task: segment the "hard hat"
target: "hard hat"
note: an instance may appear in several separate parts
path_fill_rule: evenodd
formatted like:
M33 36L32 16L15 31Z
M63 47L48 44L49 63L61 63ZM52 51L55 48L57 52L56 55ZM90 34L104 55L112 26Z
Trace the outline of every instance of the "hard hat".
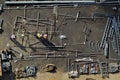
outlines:
M40 33L39 33L37 33L37 37L39 37L40 39L41 35Z
M46 37L49 35L45 34L43 35Z

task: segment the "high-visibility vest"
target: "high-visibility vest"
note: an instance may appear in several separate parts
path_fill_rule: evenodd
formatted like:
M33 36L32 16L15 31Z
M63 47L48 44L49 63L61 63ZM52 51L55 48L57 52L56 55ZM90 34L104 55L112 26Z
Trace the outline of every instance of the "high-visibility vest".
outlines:
M20 35L23 37L26 35L22 34Z
M37 37L40 38L41 36L41 34L39 33L37 33Z

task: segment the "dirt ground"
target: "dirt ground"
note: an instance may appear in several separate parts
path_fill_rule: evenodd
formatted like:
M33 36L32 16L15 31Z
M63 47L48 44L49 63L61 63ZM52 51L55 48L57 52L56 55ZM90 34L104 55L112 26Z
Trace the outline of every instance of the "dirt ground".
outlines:
M66 44L70 44L64 49L75 50L79 50L83 53L101 53L101 55L95 57L98 58L102 61L106 61L106 59L102 53L103 53L103 51L102 49L98 50L96 48L92 49L90 49L89 45L89 41L95 42L94 43L94 44L99 41L100 43L103 34L106 23L107 18L99 19L95 19L95 21L92 20L80 19L79 18L77 22L75 22L75 19L71 20L64 20L63 24L61 24L62 18L65 16L58 16L58 21L57 26L61 25L58 31L59 31L67 37ZM53 58L55 59L34 59L27 61L20 61L21 66L22 68L28 65L36 65L38 68L39 69L37 74L36 77L32 78L28 78L16 79L19 80L71 80L68 78L67 71L67 59L63 58L64 59ZM10 8L18 8L16 7L7 7L5 6L6 9L4 11L0 17L0 18L4 20L3 27L4 32L0 36L1 36L0 41L0 50L2 50L6 48L7 43L8 43L12 46L16 45L12 42L11 42L9 38L11 33L14 26L14 21L16 16L23 16L24 14L23 10L7 9ZM105 7L98 6L100 7L92 6L81 6L79 7L66 7L68 8L63 7L59 7L58 9L58 13L61 14L71 15L76 17L77 12L80 11L80 16L91 17L91 15L95 12L97 12L109 14L114 14L110 7L104 6ZM40 11L40 18L44 19L49 18L49 19L53 19L53 8L51 7L44 8L42 7L43 8L34 9L30 9L26 10L26 17L32 18L36 19L38 11L39 13ZM112 74L108 75L111 77L103 79L102 79L101 75L80 75L79 78L74 79L77 80L84 80L87 78L92 78L96 80L119 80L120 76L120 73L116 74ZM57 67L57 72L55 73L47 73L42 71L42 67L46 65L48 63L52 63L56 65ZM81 42L82 44L85 40L85 35L83 32L83 30L86 25L91 31L91 33L87 37L87 41L85 45L80 45ZM29 55L30 52L34 52L33 51L32 49L27 49L27 52L26 52L22 50L18 47L12 48L20 52L21 52L25 55ZM60 40L58 40L59 36L58 34L58 36L54 36L52 41L56 44L58 45L62 45L58 42L60 42ZM3 76L3 80L16 80L12 78L11 78L9 74L8 76L10 77ZM13 70L17 67L13 60L12 62ZM110 54L113 58L115 56L116 58L116 54L114 52ZM35 42L38 40L33 40L33 38L31 38L31 43ZM34 31L37 29L32 29L34 26L31 28L28 28L32 31ZM37 51L47 51L45 50L37 49ZM40 30L43 30L43 28L40 28ZM66 55L69 52L65 52ZM22 7L20 6L20 8L24 8ZM49 26L45 25L48 27L51 27ZM21 44L21 39L20 42ZM42 44L37 44L40 45ZM73 54L75 54L74 52ZM19 57L18 55L17 57ZM117 58L119 58L118 56ZM107 61L109 61L108 59ZM76 44L78 45L75 45Z
M25 79L26 78L20 79L17 80L86 80L86 78L91 78L97 80L119 80L120 76L119 78L120 73L118 74L112 74L108 75L111 77L107 78L104 79L100 77L102 76L100 75L80 75L80 77L75 79L69 79L67 73L63 73L59 72L54 74L48 73L37 73L37 76L35 78L31 78Z

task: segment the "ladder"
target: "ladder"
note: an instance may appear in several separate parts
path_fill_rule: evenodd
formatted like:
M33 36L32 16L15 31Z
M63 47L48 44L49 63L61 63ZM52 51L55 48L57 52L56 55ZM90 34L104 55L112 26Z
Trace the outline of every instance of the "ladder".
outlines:
M109 77L108 68L108 63L106 62L100 62L99 65L100 67L100 71L103 78L108 77Z

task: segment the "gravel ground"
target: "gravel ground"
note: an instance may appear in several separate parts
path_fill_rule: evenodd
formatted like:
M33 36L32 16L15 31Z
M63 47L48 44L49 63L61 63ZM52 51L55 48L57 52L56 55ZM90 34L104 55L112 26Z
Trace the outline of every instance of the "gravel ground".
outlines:
M94 48L92 51L89 47L89 41L95 42L94 43L94 45L97 41L101 41L102 36L105 26L106 22L106 18L102 19L96 19L95 21L91 20L79 19L76 23L74 19L72 20L65 20L61 26L59 29L62 33L63 34L67 36L66 44L71 44L65 48L67 49L78 50L79 50L84 53L100 53L104 50L101 50L99 51ZM49 60L43 59L33 59L29 61L21 61L21 67L23 67L27 65L36 65L39 69L39 71L36 77L34 78L29 78L29 80L63 80L69 80L66 73L67 71L67 59L47 59ZM12 31L13 25L16 15L23 16L23 10L4 10L4 12L0 17L0 18L4 19L3 30L4 28L4 33L0 35L1 36L0 41L0 48L1 50L6 48L6 44L8 43L11 45L15 45L9 39L9 37ZM86 6L81 6L77 8L76 7L72 7L66 8L62 7L58 8L58 12L61 14L65 14L69 15L76 16L77 12L80 11L80 16L85 16L89 17L95 12L106 13L114 13L111 9L110 7L106 7ZM53 11L52 8L41 8L37 9L27 10L27 17L32 18L36 18L38 12L40 12L41 18L48 18L53 19L53 14L52 16ZM56 65L58 69L57 74L45 73L42 71L42 67L48 63L52 63ZM80 76L80 78L81 80L85 80L86 77L92 77L97 80L119 80L120 77L117 75L120 75L120 74L116 74L110 75L110 78L108 79L102 79L101 76L90 75L88 76ZM83 30L86 25L91 31L91 32L87 38L88 40L85 45L80 45L79 44L84 42L85 38L85 33L84 35ZM24 55L29 55L28 53L32 51L32 49L27 49L27 52L25 52L19 48L13 48L16 50L24 53ZM59 36L57 36L53 38L53 41L57 44L59 44L59 40L57 40ZM58 19L58 25L61 23L63 16L59 16ZM101 56L97 56L97 58L99 58L104 61L106 60L104 56L102 54ZM4 76L6 77L3 76L3 80L9 80L9 75L8 77ZM17 65L13 63L13 71L16 66ZM18 80L28 80L23 78ZM116 55L113 53L111 53L111 56ZM3 3L3 1L0 1L0 3ZM78 45L74 45L74 44L78 44ZM41 51L40 49L37 51ZM33 42L35 42L34 39ZM10 6L9 8L11 8ZM49 25L48 27L50 27ZM41 29L43 29L42 27ZM32 28L31 30L33 30ZM13 80L12 78L11 80Z

